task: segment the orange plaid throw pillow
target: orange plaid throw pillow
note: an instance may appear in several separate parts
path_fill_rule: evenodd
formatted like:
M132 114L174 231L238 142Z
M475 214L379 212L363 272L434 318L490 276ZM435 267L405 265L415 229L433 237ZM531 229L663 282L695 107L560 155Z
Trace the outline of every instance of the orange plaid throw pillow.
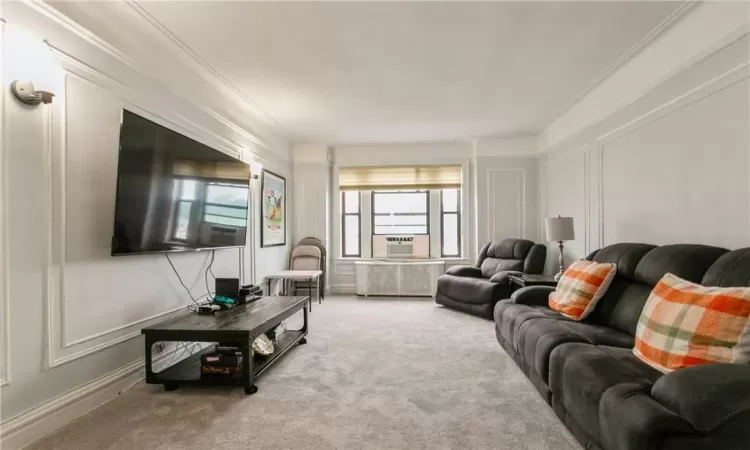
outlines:
M672 274L666 274L653 289L644 307L637 326L633 353L644 362L665 373L678 369L706 363L750 363L750 287L728 288L705 287L682 279Z
M549 297L549 304L550 308L573 320L582 320L593 311L597 303L607 290L616 272L616 265L609 263L598 263L579 259L568 267L559 281L556 290Z

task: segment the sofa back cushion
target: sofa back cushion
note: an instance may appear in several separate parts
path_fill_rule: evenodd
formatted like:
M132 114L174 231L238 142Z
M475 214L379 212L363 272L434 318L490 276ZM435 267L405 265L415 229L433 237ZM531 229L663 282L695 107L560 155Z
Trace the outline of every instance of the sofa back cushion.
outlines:
M725 253L716 260L706 272L701 282L703 286L729 287L750 287L750 248L744 248Z
M678 244L676 245L666 245L658 248L644 256L636 268L635 280L650 286L656 286L666 273L671 273L687 281L701 283L702 279L710 267L723 255L729 251L723 248L694 244Z
M485 278L490 278L497 273L503 271L524 271L524 262L531 249L535 245L532 241L520 239L505 239L501 241L489 242L481 251L478 260L478 264Z
M610 287L589 319L594 323L607 325L635 336L638 321L644 306L653 288L665 274L670 273L691 282L700 283L706 272L727 250L722 248L693 244L664 245L660 247L644 244L616 244L602 249L594 255L594 260L600 262L612 262L617 264L618 271Z
M617 265L617 271L610 287L598 303L593 313L589 316L588 320L595 324L613 327L634 335L635 331L635 326L641 310L650 292L651 287L643 287L634 282L636 268L643 256L657 247L653 245L637 243L620 243L605 247L589 255L593 261L601 263L612 263ZM613 318L614 312L619 305L620 313L626 316L636 315L631 332L627 325L627 320L618 321L616 317ZM624 309L637 309L637 311L621 311Z

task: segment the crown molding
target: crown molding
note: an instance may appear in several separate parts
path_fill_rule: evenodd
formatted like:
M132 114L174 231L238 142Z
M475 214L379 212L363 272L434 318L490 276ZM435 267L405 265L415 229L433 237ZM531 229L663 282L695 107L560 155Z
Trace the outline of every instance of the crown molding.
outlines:
M90 31L48 4L41 0L18 0L35 11L41 14L56 24L72 32L85 41L93 45L106 53L115 59L125 64L142 75L145 75L137 63L126 55Z
M629 61L644 49L658 37L665 32L682 17L703 0L684 0L683 3L632 47L624 53L588 84L586 88L572 101L550 120L542 129L539 135L545 134L550 125L573 108L577 104L587 95L601 84L615 72Z
M273 145L258 137L254 131L241 125L212 109L172 90L161 81L149 73L144 66L86 28L53 7L41 0L18 0L26 6L100 50L115 60L125 65L140 75L157 83L166 91L179 98L190 103L201 111L244 137L259 147L260 152L248 149L250 153L257 158L264 161L275 160L286 163L290 157L278 153L273 149ZM250 109L265 122L271 125L271 130L277 132L283 140L288 141L290 134L274 120L259 108L214 70L209 71L206 64L197 60L193 53L188 52L189 48L178 44L182 55L181 59L197 69L199 74L215 92L222 92L215 86L223 86L232 92L233 96L227 96L232 102L243 110ZM174 45L177 38L172 35L145 12L140 6L129 0L125 2L129 6L152 27L168 38Z
M281 133L290 136L290 132L279 123L237 88L217 70L202 58L191 48L168 29L135 0L125 0L124 2L129 6L150 25L158 31L178 48L188 57L187 61L196 67L205 76L209 77L219 84L224 86L234 94L234 99L240 99L243 107L248 107L254 111L257 115L262 117Z

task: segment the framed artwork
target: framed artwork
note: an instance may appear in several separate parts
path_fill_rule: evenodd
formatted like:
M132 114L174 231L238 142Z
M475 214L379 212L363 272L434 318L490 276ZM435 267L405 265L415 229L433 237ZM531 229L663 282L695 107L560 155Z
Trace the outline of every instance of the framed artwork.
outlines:
M261 228L260 233L261 247L265 247L282 246L286 244L286 225L285 221L286 209L286 179L263 168L261 179Z

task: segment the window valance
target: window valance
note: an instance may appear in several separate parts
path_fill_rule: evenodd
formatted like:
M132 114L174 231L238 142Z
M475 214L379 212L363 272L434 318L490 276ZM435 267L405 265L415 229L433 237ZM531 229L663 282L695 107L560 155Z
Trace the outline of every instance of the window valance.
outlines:
M462 165L432 165L430 166L377 166L355 167L344 167L339 169L339 186L342 191L394 190L441 189L454 189L461 188L462 180Z

